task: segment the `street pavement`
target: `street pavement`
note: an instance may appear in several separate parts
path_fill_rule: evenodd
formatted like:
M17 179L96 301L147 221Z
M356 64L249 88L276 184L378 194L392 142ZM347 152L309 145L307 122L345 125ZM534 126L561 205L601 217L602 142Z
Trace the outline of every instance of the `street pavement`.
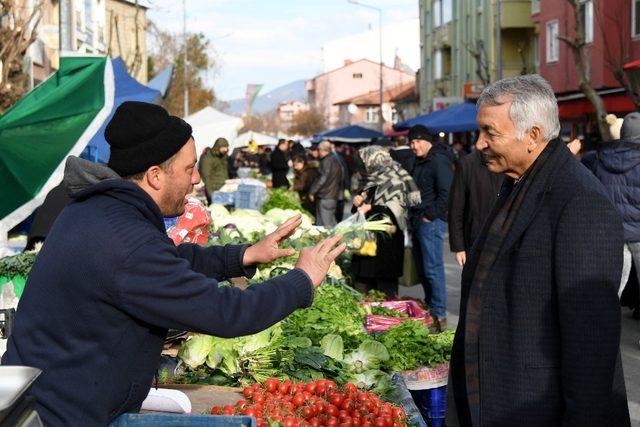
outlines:
M633 319L629 309L623 307L622 316L621 350L632 426L640 427L640 322ZM447 324L450 329L457 326L460 300L460 280L461 268L456 264L454 256L449 250L448 243L445 243L445 264L447 291ZM400 286L399 295L417 298L424 298L422 287L418 285L411 287Z

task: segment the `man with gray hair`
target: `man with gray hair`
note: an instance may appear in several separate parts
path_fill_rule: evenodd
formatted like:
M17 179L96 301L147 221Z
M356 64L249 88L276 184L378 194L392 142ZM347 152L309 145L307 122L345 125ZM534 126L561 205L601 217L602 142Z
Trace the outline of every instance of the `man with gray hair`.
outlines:
M575 159L563 143L555 139L559 134L558 108L552 87L537 74L497 81L486 88L478 101L478 148L482 151L490 171L506 175L499 197L469 255L463 271L460 317L451 360L447 425L480 426L630 426L619 348L620 334L620 311L616 292L621 277L623 233L621 221L599 181Z

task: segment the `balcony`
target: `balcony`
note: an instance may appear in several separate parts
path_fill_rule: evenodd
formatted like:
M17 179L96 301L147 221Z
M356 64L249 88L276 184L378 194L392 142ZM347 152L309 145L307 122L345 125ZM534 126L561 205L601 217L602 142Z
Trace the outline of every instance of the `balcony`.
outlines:
M450 31L449 29L451 24L450 23L439 26L441 27L434 28L433 33L433 45L441 48L444 47L450 47L451 45L450 39L449 35Z
M502 0L501 4L500 19L502 29L515 28L533 28L534 24L531 18L533 8L531 0Z

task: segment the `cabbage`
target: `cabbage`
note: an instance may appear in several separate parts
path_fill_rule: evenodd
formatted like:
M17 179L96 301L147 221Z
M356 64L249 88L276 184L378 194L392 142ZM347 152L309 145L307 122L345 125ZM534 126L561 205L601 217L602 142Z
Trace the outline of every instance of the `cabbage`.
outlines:
M178 354L178 357L183 360L186 365L193 369L194 369L204 364L207 357L215 343L215 338L211 336L199 334L194 334L186 340L186 341L182 346Z
M368 339L364 341L358 348L357 350L345 357L344 362L346 364L349 371L357 374L359 373L363 373L368 370L379 369L381 363L389 360L389 354L387 348L379 342Z
M344 354L343 356L344 349L343 340L341 336L333 334L329 334L321 338L320 345L325 355L339 361L343 360Z

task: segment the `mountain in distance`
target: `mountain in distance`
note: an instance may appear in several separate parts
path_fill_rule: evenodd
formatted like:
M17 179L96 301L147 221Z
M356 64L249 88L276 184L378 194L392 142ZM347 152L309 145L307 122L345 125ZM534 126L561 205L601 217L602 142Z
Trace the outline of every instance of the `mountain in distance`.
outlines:
M253 105L252 109L253 113L262 114L275 109L280 102L294 100L307 101L306 80L302 79L287 84L274 89L269 92L259 95ZM228 105L224 112L240 116L245 112L246 100L244 98L227 101Z

